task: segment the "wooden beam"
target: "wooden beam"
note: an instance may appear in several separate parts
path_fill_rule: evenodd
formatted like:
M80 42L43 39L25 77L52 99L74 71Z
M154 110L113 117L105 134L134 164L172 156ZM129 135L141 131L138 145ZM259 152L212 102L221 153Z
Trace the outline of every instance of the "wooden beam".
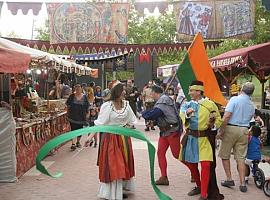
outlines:
M231 83L229 81L229 79L227 79L227 78L218 68L217 72L224 78L227 83Z
M254 76L256 76L256 77L260 82L264 81L262 80L261 79L250 66L247 65L247 67Z
M231 84L235 82L244 72L245 71L241 71L239 74L232 79Z

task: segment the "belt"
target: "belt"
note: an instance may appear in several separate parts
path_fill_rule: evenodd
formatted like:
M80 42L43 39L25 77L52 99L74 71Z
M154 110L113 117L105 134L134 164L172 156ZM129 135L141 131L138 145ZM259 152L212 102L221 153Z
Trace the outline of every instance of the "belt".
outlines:
M169 124L168 126L164 127L159 127L161 131L165 131L164 132L169 130L174 127L177 127L179 125L177 124Z
M248 128L248 126L242 126L228 123L227 125L232 126L241 127Z
M208 135L208 131L206 130L203 131L193 130L188 129L187 132L187 134L192 136L195 137L207 137Z

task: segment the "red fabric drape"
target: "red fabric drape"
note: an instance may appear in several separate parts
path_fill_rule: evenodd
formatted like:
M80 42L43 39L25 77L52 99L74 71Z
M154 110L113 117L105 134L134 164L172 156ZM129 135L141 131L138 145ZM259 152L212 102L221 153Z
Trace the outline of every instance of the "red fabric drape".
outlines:
M140 54L139 59L140 63L143 63L144 61L148 63L150 62L150 53L148 52L146 53L144 53Z

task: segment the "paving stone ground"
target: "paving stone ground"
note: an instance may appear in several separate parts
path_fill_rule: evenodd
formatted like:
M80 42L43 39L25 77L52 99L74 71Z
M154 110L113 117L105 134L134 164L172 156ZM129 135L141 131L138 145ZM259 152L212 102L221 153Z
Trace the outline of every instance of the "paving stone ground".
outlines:
M40 174L32 170L19 179L17 183L4 184L0 182L0 200L98 200L97 193L99 185L98 178L98 169L96 165L97 149L88 147L78 151L70 152L69 148L71 144L65 144L54 156L50 156L45 159L45 164L49 166L49 171L53 173L59 171L63 172L62 178L54 179ZM149 167L147 147L144 143L134 139L133 141L136 173L136 193L130 194L128 199L133 200L155 200L157 198L150 184ZM190 200L197 199L200 197L189 197L185 194L195 185L190 182L190 174L186 167L174 158L169 150L167 153L168 165L168 174L170 182L170 186L165 186L159 187L162 191L171 196L173 200ZM247 193L241 193L238 188L239 184L235 163L232 161L233 176L236 182L236 186L231 189L220 186L220 190L225 196L225 200L264 200L268 199L261 190L257 189L251 177ZM158 136L158 130L145 133L155 146L157 145ZM217 176L219 183L225 177L220 160L218 157ZM141 119L136 126L138 130L144 131L143 121ZM155 177L158 178L160 174L156 159L155 168Z

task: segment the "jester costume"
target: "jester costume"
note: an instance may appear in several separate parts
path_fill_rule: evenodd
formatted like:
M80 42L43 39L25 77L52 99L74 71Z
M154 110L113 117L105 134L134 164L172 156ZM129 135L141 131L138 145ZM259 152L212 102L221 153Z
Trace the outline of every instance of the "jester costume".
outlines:
M188 195L192 196L201 193L201 199L213 199L217 200L225 198L220 193L216 181L215 168L216 164L215 155L215 141L216 129L220 127L221 123L222 123L220 114L217 107L214 102L206 98L202 97L199 101L192 100L183 104L181 108L180 115L185 126L186 130L186 134L182 140L182 146L180 154L180 160L190 169L192 176L195 180L197 186L194 191L188 194ZM203 92L203 87L202 82L198 81L194 81L192 85L190 86L190 90L195 90ZM200 175L198 168L198 163L201 163L201 180ZM193 112L188 114L187 110L192 108ZM212 121L212 127L209 126L209 121ZM197 85L197 82L201 83L201 85Z

